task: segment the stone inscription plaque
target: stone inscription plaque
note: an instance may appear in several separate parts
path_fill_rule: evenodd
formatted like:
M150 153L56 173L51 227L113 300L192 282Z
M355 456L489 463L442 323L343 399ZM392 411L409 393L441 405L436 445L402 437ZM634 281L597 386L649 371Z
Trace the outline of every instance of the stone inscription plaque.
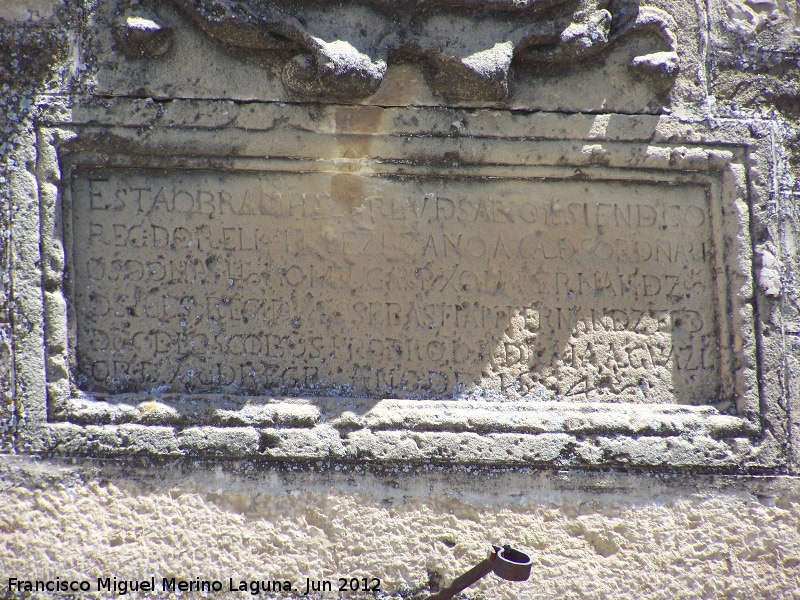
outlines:
M721 392L711 225L707 191L702 185L625 182L304 172L103 169L75 171L72 184L74 308L76 323L76 384L89 393L160 392L420 398L562 399L583 401L705 404L717 400Z

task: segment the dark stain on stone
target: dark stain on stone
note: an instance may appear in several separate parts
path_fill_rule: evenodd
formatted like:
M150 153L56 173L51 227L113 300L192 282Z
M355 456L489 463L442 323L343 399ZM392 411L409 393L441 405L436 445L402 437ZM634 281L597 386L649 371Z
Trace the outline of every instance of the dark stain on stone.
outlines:
M365 184L363 178L359 176L345 173L340 173L332 176L331 183L331 197L340 207L343 212L348 215L353 213L355 209L361 205L363 201Z

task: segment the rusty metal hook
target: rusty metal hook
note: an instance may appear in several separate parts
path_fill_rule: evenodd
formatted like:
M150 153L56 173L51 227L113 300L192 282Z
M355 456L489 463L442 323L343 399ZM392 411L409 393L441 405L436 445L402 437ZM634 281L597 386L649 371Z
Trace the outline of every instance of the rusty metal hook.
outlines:
M528 555L507 545L502 547L493 545L488 557L466 572L458 577L447 587L441 589L436 593L427 597L426 600L447 600L479 580L490 572L494 572L498 576L509 581L524 581L529 578L532 566L532 558Z

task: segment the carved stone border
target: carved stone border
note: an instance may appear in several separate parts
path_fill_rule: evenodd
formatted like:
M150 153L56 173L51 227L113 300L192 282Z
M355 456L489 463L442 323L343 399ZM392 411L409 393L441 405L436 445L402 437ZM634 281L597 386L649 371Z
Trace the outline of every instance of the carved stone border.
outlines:
M676 36L677 24L671 15L657 8L591 2L482 0L435 2L397 2L351 0L337 5L313 2L296 5L279 1L223 0L171 0L181 14L215 42L247 51L278 50L292 57L281 68L281 80L294 97L356 102L375 93L382 83L391 57L404 56L425 63L433 89L446 98L503 102L509 98L512 61L548 68L566 69L602 53L627 36L652 36L649 51L631 61L628 68L647 80L658 93L670 90L680 69ZM131 59L159 58L167 54L174 42L174 29L160 21L157 15L137 2L122 2L112 28L117 51ZM469 18L473 40L484 39L484 45L474 47L450 36L449 28L436 23L442 9L459 18ZM355 28L351 20L339 20L344 11L358 16L359 27Z
M19 448L24 453L106 456L143 455L234 458L367 460L540 466L682 468L716 471L770 471L784 464L786 417L776 396L760 393L757 360L760 327L754 307L752 232L764 226L751 221L751 208L767 202L766 190L750 181L747 169L770 172L768 142L732 121L712 128L671 118L610 115L517 114L499 111L279 105L239 105L229 102L153 102L118 100L100 110L48 115L38 131L39 156L35 169L40 195L28 207L40 228L16 232L14 244L21 259L14 267L18 303L32 325L15 349L19 397L24 399L27 421L19 436ZM179 410L183 395L86 397L70 384L69 279L64 256L65 241L69 242L68 176L73 166L141 167L145 157L160 168L185 167L270 169L326 159L338 165L382 164L384 169L414 173L485 173L537 177L537 170L560 170L565 177L704 183L710 193L716 255L719 336L723 352L721 380L735 389L737 416L723 415L713 408L666 405L370 400L334 398L227 398L203 394L191 397L208 408L189 418ZM316 131L298 129L293 137L274 133L278 118L283 124L317 122ZM192 157L179 154L188 133L197 141ZM431 137L438 148L431 154Z

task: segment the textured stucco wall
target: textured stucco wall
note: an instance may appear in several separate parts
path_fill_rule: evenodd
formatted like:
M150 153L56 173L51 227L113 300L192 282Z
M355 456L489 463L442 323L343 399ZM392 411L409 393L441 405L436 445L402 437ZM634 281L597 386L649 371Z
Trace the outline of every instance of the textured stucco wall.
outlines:
M449 580L482 558L492 542L510 542L532 553L534 573L527 583L511 584L490 575L469 594L501 599L576 598L800 598L800 485L788 478L741 479L707 476L662 476L456 469L430 469L371 472L356 466L311 465L311 472L289 465L280 468L248 463L226 464L209 469L175 463L137 472L132 465L56 464L24 459L3 460L3 492L0 496L0 571L6 576L90 580L94 589L97 576L136 579L165 577L219 579L228 587L228 579L288 579L303 593L306 578L335 580L340 576L377 577L392 596L425 597L430 580Z
M12 227L39 213L36 179L29 174L36 164L35 114L51 100L69 114L69 81L99 83L99 95L140 94L136 78L143 66L111 54L102 58L110 75L92 82L97 65L81 63L79 51L82 18L103 2L39 0L0 0L0 452L0 597L26 596L8 589L8 578L89 581L95 591L97 577L124 579L163 578L237 580L287 579L302 593L306 578L333 581L346 576L381 578L383 591L392 596L420 598L483 558L491 543L510 542L531 553L534 563L531 581L511 585L491 576L469 591L470 596L496 599L571 598L800 598L800 480L792 476L729 476L683 473L594 473L527 469L493 470L462 467L381 467L327 462L296 463L74 459L48 455L20 457L18 432L24 427L32 391L20 385L11 358L36 346L29 334L42 324L20 309L19 298L41 295L40 281L9 281L10 263L25 260L38 269L36 244L11 253ZM788 169L749 173L754 186L769 187L770 204L750 207L771 225L752 234L773 262L761 264L775 277L764 286L774 300L766 347L774 358L760 380L765 398L778 404L786 424L786 473L795 473L799 458L796 360L800 357L800 324L792 307L798 307L797 187L799 101L797 11L790 1L711 0L707 3L659 3L692 27L680 28L682 71L672 115L687 118L682 139L691 139L695 121L722 130L743 124L757 136L773 136L773 158ZM257 63L238 60L213 47L219 63L206 96L255 94L265 84L247 71ZM397 65L393 80L372 99L378 104L432 104L437 101L412 65ZM147 75L158 92L170 88L176 72L188 80L206 76L211 42L190 31L198 46L183 46L176 69ZM570 85L533 83L522 85L523 100L561 105L565 113L578 111L582 102L604 104L603 94L576 93ZM620 97L642 110L650 101L641 84ZM34 371L40 354L28 354L18 363ZM601 68L591 81L608 79ZM54 441L55 452L70 452Z

